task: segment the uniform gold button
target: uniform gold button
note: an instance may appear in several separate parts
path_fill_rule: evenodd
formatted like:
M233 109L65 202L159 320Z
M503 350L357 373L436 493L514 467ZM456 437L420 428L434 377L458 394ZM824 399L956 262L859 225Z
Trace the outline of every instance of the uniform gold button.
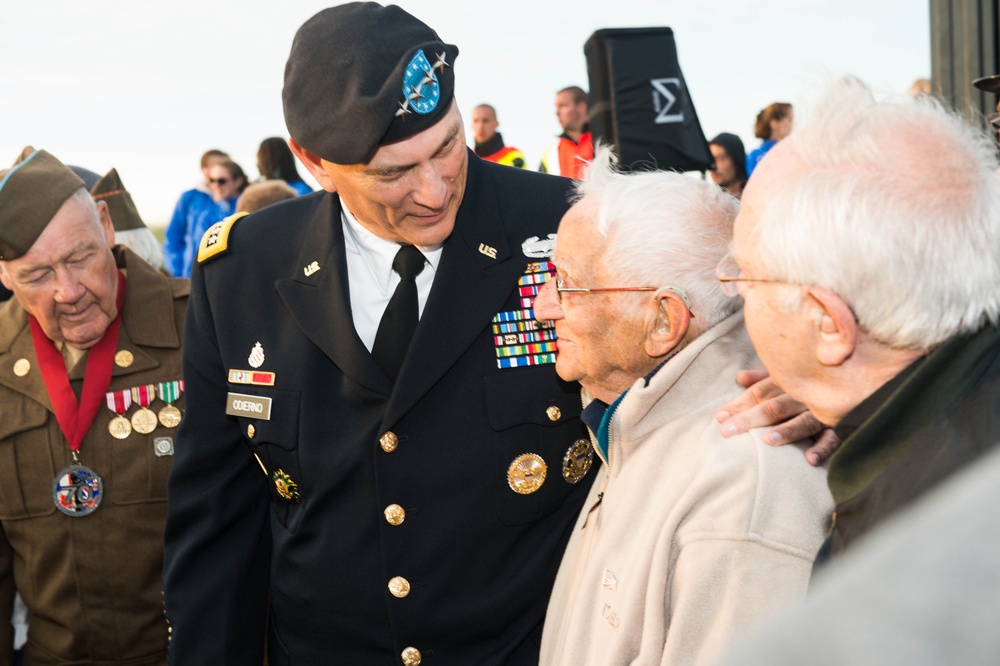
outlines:
M114 359L117 366L124 368L130 367L134 361L134 356L129 350L121 350L116 353Z
M551 405L546 410L546 414L550 421L554 422L559 420L561 416L561 410L557 406Z
M401 652L402 663L406 666L420 666L422 658L420 651L413 647L407 647Z
M391 504L385 508L384 513L386 519L389 524L396 526L401 524L405 518L405 511L399 504Z
M255 435L255 428L253 424L249 424L247 427L247 436L252 439Z
M19 377L23 377L27 375L30 371L31 365L29 360L25 358L21 358L14 363L13 370L14 374Z
M396 576L389 581L388 588L392 595L398 598L404 598L410 593L410 583L404 578L400 576Z
M382 449L386 452L391 452L395 451L398 445L398 438L396 434L390 431L382 435L379 441Z

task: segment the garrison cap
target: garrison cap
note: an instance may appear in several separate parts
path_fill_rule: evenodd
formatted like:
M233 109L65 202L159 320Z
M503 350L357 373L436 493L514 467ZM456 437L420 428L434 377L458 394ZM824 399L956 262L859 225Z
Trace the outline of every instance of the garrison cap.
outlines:
M305 149L328 161L339 164L355 164L368 162L379 146L403 140L431 127L446 114L452 103L454 91L453 61L458 55L458 47L443 42L433 29L395 5L383 6L374 2L354 2L322 10L301 26L295 37L285 71L283 95L284 116L290 136Z
M84 181L56 158L44 150L33 150L28 146L11 169L0 171L0 260L7 261L14 260L26 254L65 202L78 190L85 187Z
M112 168L109 172L98 181L90 191L94 201L103 201L107 204L115 232L145 228L146 226L140 216L129 193L124 187L116 169Z

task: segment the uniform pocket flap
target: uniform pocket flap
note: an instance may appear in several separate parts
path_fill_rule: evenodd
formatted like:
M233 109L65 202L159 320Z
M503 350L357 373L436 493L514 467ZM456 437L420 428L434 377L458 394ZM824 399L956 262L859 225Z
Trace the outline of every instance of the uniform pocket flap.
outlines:
M298 446L298 436L300 393L278 389L240 386L238 390L230 390L227 397L227 413L237 416L244 434L255 444L271 444L290 451Z
M10 398L5 396L4 417L0 422L0 441L18 433L40 427L46 424L50 414L47 409L36 401L21 396Z
M491 427L498 432L523 424L532 424L552 427L565 423L567 419L578 418L581 411L581 404L578 384L561 381L551 367L513 368L484 378L484 385L487 415Z

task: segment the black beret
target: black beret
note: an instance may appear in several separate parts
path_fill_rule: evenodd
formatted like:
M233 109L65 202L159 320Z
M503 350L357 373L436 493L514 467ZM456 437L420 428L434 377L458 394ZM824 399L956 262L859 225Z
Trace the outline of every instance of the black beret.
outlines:
M78 190L85 187L84 181L56 158L44 150L33 150L28 147L10 170L0 171L0 260L7 261L14 260L26 254L65 202Z
M434 30L396 5L384 6L374 2L354 2L326 9L309 19L297 32L286 67L283 94L284 115L289 134L300 146L326 160L338 164L357 164L369 161L379 146L405 139L431 127L445 115L451 106L454 92L453 63L458 54L457 47L443 42Z

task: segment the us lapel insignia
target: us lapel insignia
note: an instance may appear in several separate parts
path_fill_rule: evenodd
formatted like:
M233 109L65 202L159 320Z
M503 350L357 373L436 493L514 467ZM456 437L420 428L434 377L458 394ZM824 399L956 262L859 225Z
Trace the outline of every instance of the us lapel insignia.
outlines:
M258 341L254 346L248 358L248 362L251 367L256 368L261 367L265 359L264 351L260 342Z
M533 303L540 287L554 275L555 267L551 262L543 261L528 264L523 275L518 279L518 309L498 313L492 320L492 329L499 368L511 368L556 363L557 340L552 322L540 323L534 319Z
M492 259L496 259L497 253L497 249L493 247L480 243L478 248L479 252L488 257Z
M320 266L317 261L314 261L308 265L304 267L304 273L307 278L320 270Z

